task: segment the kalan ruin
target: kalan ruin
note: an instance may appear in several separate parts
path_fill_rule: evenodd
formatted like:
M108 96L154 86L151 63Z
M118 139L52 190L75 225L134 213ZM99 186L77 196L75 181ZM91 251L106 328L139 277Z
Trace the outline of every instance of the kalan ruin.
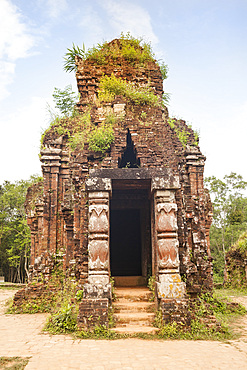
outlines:
M209 233L212 217L212 206L208 192L204 189L203 178L205 158L199 148L197 135L183 120L170 118L164 99L162 71L152 54L144 47L130 39L119 38L107 43L86 58L75 56L77 85L80 96L75 115L54 122L44 135L40 155L43 177L43 181L28 189L26 208L31 237L30 281L48 281L55 265L59 260L66 275L75 279L83 290L83 298L80 305L79 319L87 325L87 318L96 316L105 317L112 298L112 288L110 277L114 277L116 286L146 285L149 277L154 275L156 307L161 308L164 319L168 322L184 316L189 298L213 289L212 260L210 254Z

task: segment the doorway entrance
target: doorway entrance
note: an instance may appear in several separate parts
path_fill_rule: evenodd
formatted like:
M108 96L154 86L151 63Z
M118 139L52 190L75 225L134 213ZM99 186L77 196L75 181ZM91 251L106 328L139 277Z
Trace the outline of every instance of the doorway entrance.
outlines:
M110 232L111 268L111 274L114 276L142 276L142 265L141 261L142 257L142 247L140 217L140 209L112 209L110 217L110 222L111 228Z
M151 258L152 253L151 242L150 197L150 181L146 180L136 180L132 181L126 180L112 180L112 197L110 203L110 263L111 275L115 278L116 282L122 280L118 277L143 277L137 281L147 282L147 275L151 273L151 267L152 263Z

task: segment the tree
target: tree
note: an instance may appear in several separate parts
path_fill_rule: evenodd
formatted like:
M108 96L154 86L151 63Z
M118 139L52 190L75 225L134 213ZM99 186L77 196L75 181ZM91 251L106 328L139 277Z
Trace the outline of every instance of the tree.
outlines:
M247 189L247 183L243 180L242 176L232 172L230 175L225 175L222 181L214 176L205 179L205 183L211 195L213 203L214 211L213 222L210 231L210 236L211 252L214 259L213 266L215 275L221 279L223 279L226 262L226 253L233 244L235 243L242 232L247 229L247 198L243 196L243 191Z
M56 104L56 108L58 108L64 117L74 116L75 112L75 104L77 103L78 99L78 94L72 91L72 87L73 86L69 85L62 90L57 88L54 88L54 92L52 96L53 96L55 104Z
M4 275L6 281L17 282L24 282L27 275L28 260L30 252L30 231L27 225L26 216L24 206L26 196L27 188L35 182L39 181L41 179L36 176L32 176L28 181L20 180L13 183L6 181L0 186L0 274Z

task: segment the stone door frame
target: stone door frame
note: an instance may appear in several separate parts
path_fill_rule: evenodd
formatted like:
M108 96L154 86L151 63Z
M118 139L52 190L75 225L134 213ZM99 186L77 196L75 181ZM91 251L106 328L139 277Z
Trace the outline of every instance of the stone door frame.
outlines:
M108 169L90 170L89 175L86 181L86 190L88 194L89 204L89 208L88 215L89 219L88 238L89 268L88 275L88 283L83 287L87 290L87 295L96 298L111 297L109 252L110 246L110 223L109 219L110 203L110 199L112 191L112 180L138 180L151 179L151 184L152 201L151 208L151 215L152 229L151 233L153 273L155 272L158 298L162 299L167 298L183 298L185 294L185 284L181 282L179 270L179 264L177 225L177 205L175 201L175 191L180 188L178 176L174 175L171 169L165 168L154 169L136 168L129 169Z

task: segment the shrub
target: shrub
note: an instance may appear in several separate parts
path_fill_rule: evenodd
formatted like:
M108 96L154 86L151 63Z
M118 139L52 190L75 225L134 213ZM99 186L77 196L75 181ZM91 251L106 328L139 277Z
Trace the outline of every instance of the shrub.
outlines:
M54 333L60 333L73 332L76 330L77 326L77 316L76 312L75 307L74 305L66 304L68 305L62 307L58 312L50 317L48 321L45 329Z
M102 126L98 127L97 127L92 131L90 132L89 137L88 144L89 142L89 149L95 152L99 152L103 153L109 149L111 144L114 140L114 132L112 126L108 124L103 124Z
M98 94L99 101L112 102L117 95L121 95L129 100L135 104L139 104L143 105L145 104L155 106L162 106L159 97L155 95L153 90L150 85L142 86L138 86L131 82L118 78L112 74L111 76L103 76L100 80Z

